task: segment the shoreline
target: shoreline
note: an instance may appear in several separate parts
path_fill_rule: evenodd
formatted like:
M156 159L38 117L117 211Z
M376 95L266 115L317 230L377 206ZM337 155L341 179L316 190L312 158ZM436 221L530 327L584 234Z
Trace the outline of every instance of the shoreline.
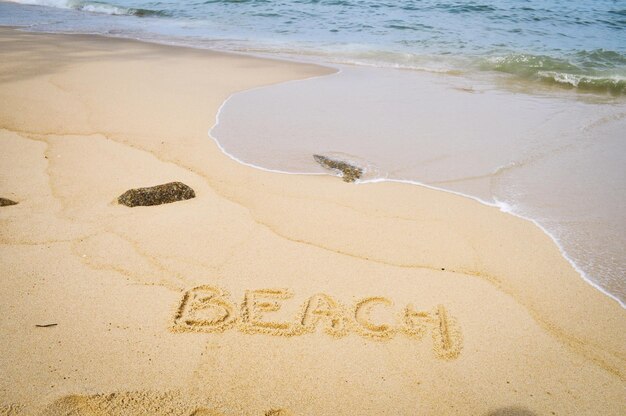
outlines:
M187 48L256 57L261 59L278 60L327 67L351 66L389 70L411 71L438 75L457 76L479 80L486 77L501 87L512 92L559 95L575 99L606 102L626 99L622 88L618 88L626 79L622 76L615 75L607 78L617 84L612 87L601 86L595 87L583 86L590 81L600 81L602 77L586 74L565 74L581 80L574 82L557 77L547 76L551 71L528 78L515 72L502 71L495 66L487 70L481 68L493 58L504 59L510 56L521 56L542 57L539 51L535 51L536 55L524 52L505 51L503 56L485 56L482 63L477 62L469 63L478 56L466 56L440 68L440 61L435 66L409 64L400 64L390 61L353 57L333 53L329 50L304 49L300 50L286 49L273 49L262 44L245 46L247 41L237 42L221 46L211 42L228 42L229 39L185 38L178 35L168 35L146 32L142 35L151 35L155 37L126 33L104 33L96 32L31 30L28 26L0 25L1 27L13 28L30 33L101 36L107 38L128 40L168 46ZM49 8L53 10L71 10L75 12L80 10L58 8L54 6L32 5L17 3L6 0L1 1L27 7ZM93 17L112 16L95 12L89 14ZM463 61L464 65L459 67L459 61ZM118 15L125 18L133 15ZM434 54L431 58L441 56Z
M356 184L360 184L390 182L402 183L420 186L468 198L478 202L487 206L498 208L501 212L507 213L530 222L541 229L554 243L559 249L562 255L571 265L577 272L583 280L600 292L618 303L622 308L626 308L626 302L622 300L616 295L610 292L595 281L582 269L575 262L568 254L563 245L554 234L549 231L538 220L524 214L515 212L506 202L490 202L478 196L463 192L432 185L415 180L391 178L387 178L359 179ZM288 171L266 167L245 161L228 152L216 137L212 133L220 124L220 115L223 109L233 97L254 91L269 88L266 86L260 86L245 91L237 92L227 98L218 109L215 123L208 132L209 138L214 141L220 150L231 159L243 165L268 172L285 174L290 175L327 175L334 176L329 173L323 173ZM324 75L321 77L337 76L342 73L342 67L328 64L328 67L338 70L334 73L329 75ZM281 85L306 82L319 77L313 77L305 79L287 81ZM299 62L293 59L287 62Z
M1 408L50 413L108 408L118 414L169 409L253 415L281 408L281 414L378 414L389 411L398 414L483 414L512 407L526 415L550 411L619 414L623 405L625 310L582 280L544 231L528 222L452 193L393 182L350 186L331 176L277 175L236 163L206 136L208 125L218 122L219 109L236 91L329 73L321 67L84 35L43 35L3 30L0 126L4 170L0 170L3 196L18 199L18 205L0 208L2 264L11 272L1 283L6 314L0 325L5 356L0 364L9 381L0 384ZM207 324L172 332L172 314L186 313L185 299L208 285L234 294L228 301L259 309L247 296L268 296L284 308L264 311L262 324L242 315L241 331L216 332ZM327 336L334 327L322 319L316 334L282 337L280 330L310 299L336 300L352 312L337 312L358 334ZM195 199L156 207L125 208L110 202L125 189L179 179L196 189ZM398 327L384 303L394 303L393 314L409 303L427 312L426 331L439 319L433 338L392 337L396 331L416 335L415 327ZM432 355L432 348L456 346L455 325L463 332L461 354L444 359ZM44 318L58 327L33 330ZM276 334L266 332L269 323L278 325ZM377 307L365 312L364 302Z
M418 186L459 196L475 201L487 206L495 208L502 212L530 222L542 230L554 243L559 249L562 255L578 273L581 279L606 296L619 304L622 308L626 309L626 302L622 301L614 295L608 292L587 276L566 253L562 246L552 234L534 219L515 212L507 208L507 205L495 203L491 203L480 198L464 193L446 189L411 180L407 180L384 178L361 181L357 180L354 185L386 182L395 183L402 183L410 185ZM208 133L209 138L215 142L219 150L234 161L242 165L267 172L288 175L328 176L335 177L337 176L329 173L292 172L277 170L263 167L239 159L225 150L221 145L218 140L211 135L211 130ZM219 124L218 118L215 125Z

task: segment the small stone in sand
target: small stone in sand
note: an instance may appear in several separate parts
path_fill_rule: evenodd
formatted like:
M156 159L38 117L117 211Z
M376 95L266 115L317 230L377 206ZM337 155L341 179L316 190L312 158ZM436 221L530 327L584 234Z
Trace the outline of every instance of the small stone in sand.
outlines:
M345 182L353 182L360 178L363 173L363 169L352 165L346 162L341 161L332 159L324 156L318 155L313 155L315 161L319 163L323 167L327 169L338 171L342 172L342 177Z
M0 198L0 207L7 206L15 205L19 203L8 199L2 198Z
M151 187L132 189L127 191L118 197L118 203L131 207L140 206L148 206L157 205L195 198L195 193L193 189L186 185L180 182L173 182Z

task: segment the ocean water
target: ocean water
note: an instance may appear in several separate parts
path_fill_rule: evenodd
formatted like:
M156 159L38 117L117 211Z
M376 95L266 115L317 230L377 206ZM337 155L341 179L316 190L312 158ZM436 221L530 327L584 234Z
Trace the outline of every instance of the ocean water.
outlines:
M624 304L626 300L626 10L625 0L496 0L490 1L254 0L144 1L20 0L0 3L0 25L20 26L29 31L96 34L195 47L237 51L324 63L341 69L335 75L260 88L236 94L222 106L217 126L210 133L222 150L241 163L288 173L321 174L325 171L313 161L312 154L322 154L355 163L367 169L363 181L393 180L417 183L469 196L535 222L553 238L565 255L587 281Z
M315 56L336 62L454 72L478 71L504 73L516 78L583 90L622 94L626 93L626 2L622 0L503 0L477 1L423 0L386 1L366 0L199 0L165 1L122 0L102 1L66 0L15 0L17 4L33 6L17 8L6 4L0 5L0 25L27 25L31 30L94 33L238 50Z

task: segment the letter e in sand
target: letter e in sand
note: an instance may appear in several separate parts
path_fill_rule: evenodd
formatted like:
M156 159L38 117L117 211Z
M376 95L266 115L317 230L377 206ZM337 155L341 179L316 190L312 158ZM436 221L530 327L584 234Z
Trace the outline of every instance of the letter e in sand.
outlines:
M273 312L280 310L281 304L276 300L285 300L294 296L288 289L260 289L246 291L243 303L241 309L241 319L240 330L247 333L262 333L272 335L290 336L294 335L293 322L280 322L266 321L262 319L262 313Z

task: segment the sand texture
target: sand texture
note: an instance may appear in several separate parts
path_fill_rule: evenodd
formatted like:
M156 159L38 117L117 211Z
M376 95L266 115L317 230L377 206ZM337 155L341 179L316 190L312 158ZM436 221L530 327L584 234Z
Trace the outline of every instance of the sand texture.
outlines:
M396 183L352 184L330 176L280 175L243 166L223 155L207 134L223 101L232 93L253 87L332 73L330 68L88 36L32 34L0 28L0 197L20 203L0 207L0 414L5 415L475 415L623 415L626 404L626 313L618 304L582 280L548 236L531 223L462 197L416 186ZM126 207L116 201L127 190L180 181L195 190L195 198L161 205Z

